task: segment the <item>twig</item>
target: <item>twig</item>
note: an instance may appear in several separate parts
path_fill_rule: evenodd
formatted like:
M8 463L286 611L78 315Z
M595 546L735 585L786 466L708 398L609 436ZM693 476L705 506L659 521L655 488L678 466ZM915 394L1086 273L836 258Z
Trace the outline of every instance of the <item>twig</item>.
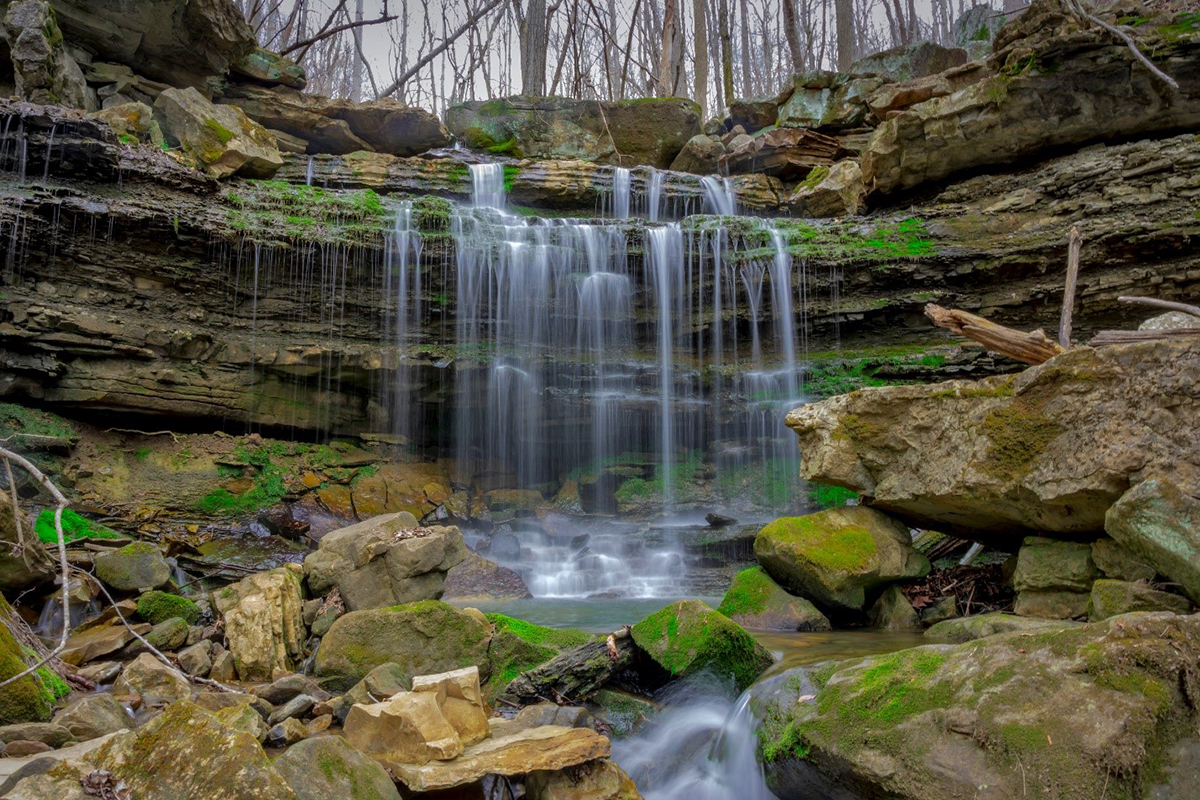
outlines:
M23 534L23 529L16 485L11 467L11 463L7 458L3 458L6 473L6 477L11 491L11 500L13 508L15 531L18 543L23 549L25 544Z
M1197 306L1179 302L1162 300L1156 298L1121 296L1118 301L1124 303L1145 305L1172 310L1195 316L1200 317L1200 306Z
M151 432L137 430L133 429L117 428L108 428L105 432L114 432L136 434L146 436L152 436L167 435L171 436L174 441L178 444L178 436L174 432L167 430Z
M1115 330L1099 331L1088 343L1089 346L1094 347L1117 344L1124 344L1148 341L1179 339L1200 336L1200 327L1192 328L1137 331Z
M1179 86L1176 81L1153 64L1147 56L1141 51L1136 42L1128 33L1112 25L1089 13L1078 0L1067 0L1069 7L1079 16L1106 30L1120 38L1127 46L1136 59L1140 62L1156 77L1173 89L1178 90Z
M1059 344L1064 348L1070 348L1070 338L1072 327L1072 319L1078 276L1082 238L1077 227L1072 226L1068 239L1068 261L1062 311L1060 317Z

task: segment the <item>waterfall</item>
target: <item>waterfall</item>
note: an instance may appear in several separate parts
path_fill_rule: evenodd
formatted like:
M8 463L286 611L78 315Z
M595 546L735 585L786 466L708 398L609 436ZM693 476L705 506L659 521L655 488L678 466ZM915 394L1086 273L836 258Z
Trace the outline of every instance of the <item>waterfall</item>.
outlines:
M660 215L664 174L660 171L652 167L649 170L649 177L647 183L646 199L647 209L647 220L651 222L657 222Z
M670 224L647 229L649 275L646 284L654 287L658 316L659 384L659 468L661 476L664 506L669 507L672 501L673 431L673 411L672 407L674 335L673 320L673 307L678 297L677 286L679 273L683 263L683 241L679 224Z
M305 181L306 185L311 186L313 182L315 170L315 160L313 156L309 156L306 169L306 179Z
M621 167L615 167L613 174L613 197L614 201L613 216L618 219L628 219L630 215L631 173L629 169Z
M477 208L505 209L504 167L500 163L469 164L470 173L472 178L472 203Z
M736 216L736 197L730 179L713 176L705 176L700 180L705 200L705 212L725 216Z
M397 347L397 363L392 420L394 432L411 441L413 424L410 398L411 369L408 365L407 346L412 342L414 333L419 333L422 319L420 260L424 241L412 224L413 207L411 201L405 199L397 208L393 227L385 247L384 276L384 295L391 299L390 335L385 331L385 339Z

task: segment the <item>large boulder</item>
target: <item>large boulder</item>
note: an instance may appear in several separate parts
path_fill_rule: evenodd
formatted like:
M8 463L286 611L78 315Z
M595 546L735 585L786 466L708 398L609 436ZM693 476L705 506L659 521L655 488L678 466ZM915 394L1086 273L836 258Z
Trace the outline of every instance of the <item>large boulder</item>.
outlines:
M1200 603L1200 499L1194 481L1189 492L1182 491L1181 486L1163 478L1155 477L1141 483L1122 496L1107 512L1104 529L1137 558L1179 585L1194 602ZM1190 431L1190 426L1178 430Z
M231 65L231 72L267 86L282 85L301 90L305 88L307 81L306 71L294 61L278 54L260 47L256 47L237 61Z
M949 797L1014 798L1038 793L1048 797L1187 796L1155 793L1155 786L1176 779L1169 751L1196 731L1200 616L1127 614L1099 623L1038 632L1001 634L956 646L930 646L786 671L760 682L752 691L751 708L763 724L759 736L768 784L779 797L887 797L902 800L941 800Z
M270 178L283 163L275 140L261 125L249 118L237 107L212 104L191 86L185 89L167 89L158 96L154 107L168 141L173 145L182 147L184 152L195 161L196 166L215 178L223 178L236 175L253 178Z
M1115 580L1101 579L1093 583L1088 610L1089 619L1094 622L1130 612L1146 612L1165 611L1178 614L1186 614L1190 612L1192 605L1188 599L1179 595L1156 590L1143 584Z
M824 631L832 629L829 621L810 601L789 594L770 577L760 566L743 570L735 575L717 610L738 624L750 629L786 631Z
M378 703L352 706L346 718L344 728L347 741L362 752L386 765L401 763L419 765L456 758L463 753L463 744L455 729L440 710L435 692L404 692Z
M518 97L464 103L450 107L445 114L446 126L467 147L520 158L581 160L629 167L643 165L667 169L689 140L701 132L700 108L695 102L681 98L646 98L606 102L549 97Z
M773 661L772 655L738 625L700 601L684 600L667 606L633 625L631 632L634 643L673 678L683 678L706 671L733 682L739 691L748 687Z
M892 82L905 81L939 73L966 64L967 52L960 48L947 48L930 41L919 41L914 43L902 45L859 59L853 63L851 70L853 74L878 76Z
M725 154L725 148L719 139L699 134L690 139L669 166L672 171L692 173L699 175L712 175L717 173L720 158Z
M111 693L102 692L85 695L58 713L54 718L55 723L64 727L78 740L85 741L98 738L111 733L131 729L134 725L130 715Z
M859 213L863 208L866 191L859 163L852 159L844 159L828 167L814 167L805 181L800 183L788 200L797 213L810 218L840 217Z
M47 0L19 0L9 4L3 19L3 31L14 67L16 91L21 98L35 103L54 104L75 108L87 108L87 87L80 67L66 50L54 11Z
M875 76L822 71L797 74L794 78L790 96L778 109L778 124L782 127L797 127L823 129L832 131L860 127L867 121L868 110L867 97L885 83L884 79Z
M276 670L290 671L297 667L303 654L306 634L303 618L303 600L300 582L302 570L299 565L290 564L283 567L253 575L213 593L213 606L224 620L226 642L234 660L238 676L243 680L271 680Z
M923 528L949 531L1014 549L1029 531L1094 535L1105 529L1105 512L1131 486L1157 474L1175 482L1186 494L1200 494L1200 452L1181 431L1189 430L1200 411L1191 376L1200 368L1200 338L1075 349L1019 374L931 385L870 388L792 410L786 421L799 437L803 478L856 490L867 504Z
M782 518L766 525L755 538L754 549L759 563L768 574L791 592L806 598L828 613L844 616L863 611L867 603L867 592L891 582L924 576L931 569L927 558L914 549L909 528L884 514L861 505L824 510L804 517Z
M463 561L446 573L443 596L447 598L485 600L500 600L523 599L532 597L530 590L520 574L513 570L499 565L479 555L473 551L468 550Z
M339 736L322 736L305 740L291 747L273 763L274 768L295 792L297 800L328 800L333 797L346 800L400 800L400 794L388 774L378 762L364 755Z
M1059 0L1037 0L1025 13L999 31L989 63L996 74L951 94L916 105L880 125L863 157L864 178L877 192L887 193L942 179L966 170L1018 162L1055 149L1081 146L1090 142L1194 128L1200 123L1200 71L1194 49L1199 38L1193 24L1161 17L1137 29L1140 46L1166 74L1173 76L1181 88L1164 90L1160 80L1135 61L1125 44L1097 26L1080 26Z
M376 667L389 662L397 664L411 676L438 673L476 665L486 677L491 630L487 622L471 614L438 601L430 600L392 607L351 612L337 619L323 640L315 658L317 675L329 677L349 688Z
M120 548L96 554L94 564L96 576L107 586L120 592L130 592L156 589L170 581L171 569L157 546L147 542L135 542Z
M447 572L466 558L467 550L461 532L455 527L420 527L413 515L405 511L373 518L332 532L322 538L316 551L307 556L304 563L309 589L317 595L337 587L348 611L377 608L442 597Z

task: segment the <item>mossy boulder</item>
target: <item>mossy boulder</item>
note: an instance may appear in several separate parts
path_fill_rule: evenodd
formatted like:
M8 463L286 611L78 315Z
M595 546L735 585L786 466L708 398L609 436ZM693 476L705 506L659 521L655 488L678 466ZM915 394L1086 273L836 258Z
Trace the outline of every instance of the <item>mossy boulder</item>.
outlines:
M107 527L86 518L69 509L63 509L61 519L65 543L83 539L123 539L127 538ZM55 509L47 508L40 513L35 523L35 532L41 542L50 545L57 545L57 530L55 524Z
M1060 541L1039 537L1029 537L1024 542L1018 553L1016 568L1013 574L1013 587L1017 592L1034 591L1062 591L1087 592L1098 575L1092 556L1092 544Z
M810 601L791 595L774 581L761 567L751 567L736 574L717 611L744 627L759 630L796 631L824 631L832 629L829 621Z
M1093 583L1088 608L1088 618L1094 622L1118 615L1133 612L1166 611L1179 614L1188 614L1193 606L1187 598L1176 594L1156 590L1143 584L1115 580L1101 579Z
M770 787L780 797L884 797L900 800L939 800L952 797L1011 798L1034 795L1060 798L1155 797L1154 786L1173 780L1169 748L1195 734L1200 683L1200 615L1128 614L1095 624L991 636L961 645L935 645L785 671L761 682L752 690L751 708L760 721L760 754Z
M485 694L491 697L498 695L517 676L550 660L565 650L595 640L595 636L586 632L574 629L552 628L538 625L497 613L486 614L487 620L493 625L493 632L488 651L488 656L491 672L483 687Z
M350 612L336 620L323 640L316 657L316 674L327 679L326 684L348 689L376 667L389 662L395 662L411 676L440 673L470 666L478 666L482 677L489 674L488 647L491 637L490 625L465 611L435 600L428 600L399 606Z
M0 689L0 724L4 725L30 722L43 722L50 719L56 701L71 691L56 674L47 669L41 669L24 678ZM31 651L21 645L4 622L16 614L4 598L0 595L0 681L8 679L24 671L36 662Z
M378 762L364 755L339 736L323 736L307 739L292 746L274 762L274 768L292 788L298 800L326 800L331 797L347 800L399 800L400 794L387 772Z
M773 663L772 655L738 625L702 602L694 600L682 600L667 606L642 620L632 627L631 634L636 646L673 678L683 678L707 671L722 679L731 679L739 690L744 690Z
M155 113L170 144L182 148L184 153L194 161L197 168L216 178L225 178L236 174L244 177L270 178L283 164L275 139L263 126L249 118L240 108L230 105L213 105L193 87L183 89L168 88L159 95L154 104Z
M1196 603L1200 603L1200 498L1200 486L1188 489L1165 478L1155 477L1140 483L1120 498L1106 514L1105 531L1142 562L1181 586L1184 593Z
M755 538L754 549L759 563L768 574L789 591L810 600L825 612L836 615L857 614L865 609L868 591L890 582L924 576L931 569L928 560L913 547L908 527L876 510L862 506L829 509L802 517L782 518L766 525Z
M963 643L986 637L1005 633L1061 630L1081 624L1076 622L1031 618L1000 612L994 612L941 621L933 625L925 631L925 636L935 640L957 643Z
M155 625L173 618L180 618L190 625L196 624L201 616L201 609L196 603L185 597L156 590L142 593L137 602L137 616L145 621Z
M94 561L96 575L107 586L120 592L129 592L156 589L167 583L171 576L171 570L157 546L146 542L135 542L118 549L97 554Z

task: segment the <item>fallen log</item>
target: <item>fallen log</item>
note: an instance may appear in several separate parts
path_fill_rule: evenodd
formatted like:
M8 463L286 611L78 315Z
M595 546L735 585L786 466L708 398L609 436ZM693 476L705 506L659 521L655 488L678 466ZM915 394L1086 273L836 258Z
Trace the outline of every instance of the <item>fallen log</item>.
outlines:
M1063 347L1047 337L1041 329L1030 332L1023 332L997 324L976 315L961 310L944 308L935 304L927 304L924 310L925 314L935 325L982 344L990 351L1033 365L1040 364L1065 351Z
M1098 332L1087 344L1092 347L1158 340L1166 340L1189 337L1200 337L1200 328L1152 330L1140 331L1118 330L1107 330Z
M628 629L622 629L601 640L580 645L564 652L547 662L523 673L511 681L502 692L502 697L522 705L546 701L560 703L580 703L588 699L619 672L631 666L635 656L635 647Z

